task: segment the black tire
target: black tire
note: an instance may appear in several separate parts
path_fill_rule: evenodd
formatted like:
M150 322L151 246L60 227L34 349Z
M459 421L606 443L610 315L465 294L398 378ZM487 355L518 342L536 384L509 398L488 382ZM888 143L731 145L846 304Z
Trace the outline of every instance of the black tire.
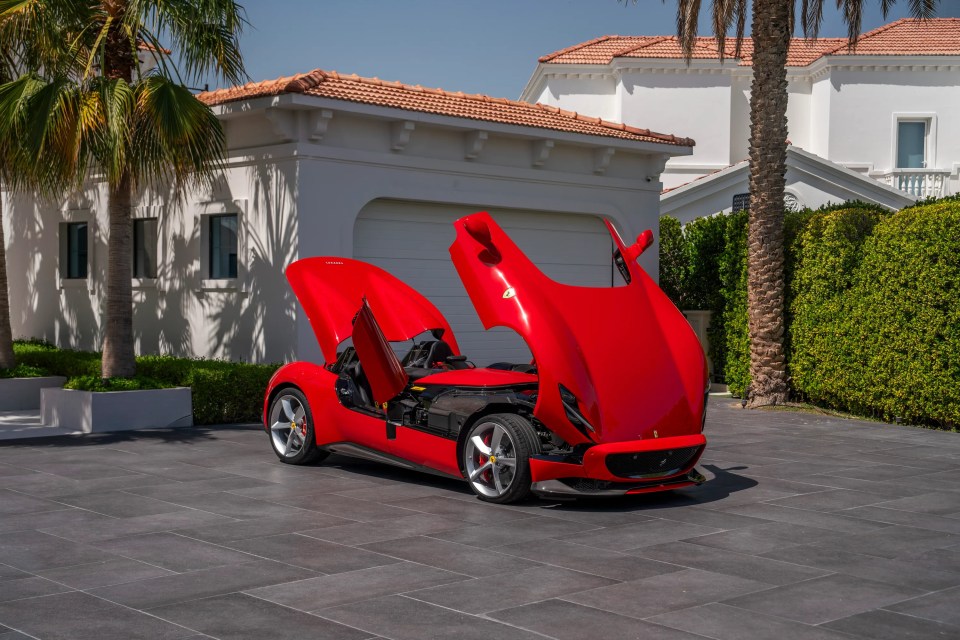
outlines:
M468 484L480 499L491 503L504 504L521 501L529 497L531 492L530 456L540 452L539 438L528 420L516 414L492 414L479 418L470 429L462 446L462 464Z
M278 392L271 404L268 416L268 434L272 448L280 460L286 464L301 465L317 462L327 457L329 453L318 448L315 443L314 420L305 395L299 389L288 387Z

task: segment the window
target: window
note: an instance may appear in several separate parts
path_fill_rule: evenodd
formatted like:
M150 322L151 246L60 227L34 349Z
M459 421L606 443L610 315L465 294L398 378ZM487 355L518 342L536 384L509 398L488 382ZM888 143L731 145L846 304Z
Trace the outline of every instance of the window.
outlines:
M926 150L927 122L915 120L902 120L897 123L897 168L922 168L926 166Z
M134 219L133 224L133 278L151 279L156 278L157 270L157 218L145 218L143 219Z
M64 224L66 231L66 252L65 269L61 276L68 279L86 279L88 268L88 222L77 222Z
M238 243L237 239L238 219L237 214L227 214L223 215L211 215L209 221L209 278L214 279L224 279L237 278L237 269Z
M748 211L750 204L750 193L741 193L733 195L732 206L732 211L736 212L739 211Z

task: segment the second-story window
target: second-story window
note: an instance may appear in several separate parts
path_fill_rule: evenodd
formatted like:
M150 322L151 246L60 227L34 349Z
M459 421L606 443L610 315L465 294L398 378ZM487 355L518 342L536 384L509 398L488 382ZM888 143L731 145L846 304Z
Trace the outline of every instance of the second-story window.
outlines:
M209 279L228 279L237 277L237 268L238 244L237 240L238 218L237 214L210 215L209 226Z
M134 219L133 224L133 278L151 279L156 278L157 272L157 218L146 218L144 219Z
M927 122L923 120L902 120L897 123L897 168L926 168L926 152Z

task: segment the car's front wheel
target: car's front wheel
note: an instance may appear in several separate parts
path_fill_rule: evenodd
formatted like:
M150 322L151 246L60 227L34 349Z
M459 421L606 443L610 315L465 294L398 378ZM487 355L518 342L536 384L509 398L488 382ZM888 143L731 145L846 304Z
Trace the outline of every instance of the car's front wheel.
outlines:
M269 415L270 423L269 434L272 447L279 459L284 463L298 465L306 464L320 460L329 454L317 448L315 442L313 417L304 394L296 388L286 388L281 391L272 402Z
M479 419L470 430L463 446L463 468L472 490L483 500L501 504L519 501L529 496L531 487L530 456L540 451L539 439L530 422L520 416L512 414L493 414Z

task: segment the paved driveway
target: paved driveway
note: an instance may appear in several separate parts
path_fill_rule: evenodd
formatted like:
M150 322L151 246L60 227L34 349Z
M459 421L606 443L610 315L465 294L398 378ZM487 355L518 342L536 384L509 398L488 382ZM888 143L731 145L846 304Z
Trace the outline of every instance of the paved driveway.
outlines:
M315 467L293 468L277 463L262 432L250 428L194 429L13 442L0 449L0 640L28 637L76 639L283 638L509 639L750 638L830 639L960 638L960 435L783 412L747 412L715 397L706 426L711 443L702 468L711 481L699 488L623 501L568 504L537 502L507 508L478 503L462 484L342 458Z

